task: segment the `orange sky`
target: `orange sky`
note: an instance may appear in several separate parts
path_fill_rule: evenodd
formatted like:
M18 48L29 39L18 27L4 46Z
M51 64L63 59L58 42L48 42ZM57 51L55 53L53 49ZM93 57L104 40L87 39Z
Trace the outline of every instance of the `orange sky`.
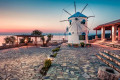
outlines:
M7 14L0 15L1 18L0 19L1 24L0 25L0 32L30 32L35 29L38 29L44 32L64 32L65 28L64 25L62 28L61 26L61 22L60 24L59 19L50 17L49 16L47 17L48 16L43 17L43 15L39 16L41 15L37 16L29 15L27 13L25 14L20 14L16 13L12 14L11 12L6 12Z
M59 32L64 32L66 28L66 25L60 25L62 24L58 21L60 21L60 17L59 14L52 15L54 14L50 13L52 14L45 13L44 15L42 12L36 13L38 12L31 12L27 11L21 12L23 11L7 10L0 10L0 32L30 32L36 29L41 30L41 31L46 33L47 32L49 33L50 32L54 33Z

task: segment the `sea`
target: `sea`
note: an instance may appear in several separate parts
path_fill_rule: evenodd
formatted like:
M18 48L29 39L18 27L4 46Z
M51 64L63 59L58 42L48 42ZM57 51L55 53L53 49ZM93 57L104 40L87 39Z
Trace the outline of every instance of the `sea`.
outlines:
M64 40L68 40L68 34L60 33L43 33L43 35L52 34L53 36L52 41L56 41L54 40L59 41L63 40L64 37ZM2 43L5 43L4 38L8 36L21 35L24 33L7 33L3 34L5 33L0 33L0 46L2 46ZM96 35L94 34L90 34L87 36ZM27 35L31 33L26 33L23 35ZM47 39L46 35L45 38L46 39ZM39 38L38 40L40 40ZM34 41L34 38L33 39Z
M52 41L59 41L63 40L63 37L66 41L68 38L68 36L64 34L60 33L51 33L53 36ZM20 34L0 34L0 46L2 46L2 43L5 43L4 38L7 37L17 35L22 35ZM45 33L42 35L46 35L50 33ZM45 39L47 39L47 36L45 36ZM40 40L39 38L38 41ZM25 35L25 34L24 33L24 35ZM34 41L34 38L33 39Z

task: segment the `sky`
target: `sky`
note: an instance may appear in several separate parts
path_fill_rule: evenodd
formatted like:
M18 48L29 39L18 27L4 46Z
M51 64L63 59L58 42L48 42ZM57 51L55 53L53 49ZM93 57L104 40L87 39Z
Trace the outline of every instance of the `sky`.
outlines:
M69 13L74 14L74 1L76 1L77 11L77 12L81 11L86 4L88 4L87 8L84 10L83 14L87 16L91 16L95 15L95 18L89 18L88 21L88 27L90 28L90 32L93 33L93 28L101 24L115 20L120 19L120 0L0 0L0 33L4 33L8 32L10 33L19 32L17 33L26 32L31 32L36 29L40 30L45 33L61 33L65 32L67 26L69 26L69 23L67 22L59 22L62 20L66 20L71 15L69 15L63 11L63 9L67 10Z

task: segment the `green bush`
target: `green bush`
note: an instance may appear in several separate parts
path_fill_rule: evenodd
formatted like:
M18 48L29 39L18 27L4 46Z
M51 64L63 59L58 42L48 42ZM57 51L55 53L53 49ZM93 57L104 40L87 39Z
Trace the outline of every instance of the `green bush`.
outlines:
M50 67L52 63L50 59L46 59L48 60L45 60L44 65L44 67L49 68Z
M77 44L73 44L73 46L80 46Z
M91 44L86 44L86 46L91 46Z
M79 43L82 45L85 45L85 43L83 42Z
M57 53L53 54L53 57L56 57L57 55Z
M20 43L25 43L24 40L25 39L20 39Z
M61 48L56 48L56 52L58 52L60 49Z
M60 48L56 48L52 50L53 54L55 52L57 52L61 49Z
M40 72L43 76L46 75L46 74L52 63L50 59L46 59L48 60L45 60L44 64L44 68L43 66L42 69L41 68Z
M55 50L55 49L53 49L52 51L54 54Z
M49 69L45 67L41 67L43 68L40 70L40 72L43 76L46 75L46 74L48 70Z
M81 47L84 47L85 43L83 42L80 43Z

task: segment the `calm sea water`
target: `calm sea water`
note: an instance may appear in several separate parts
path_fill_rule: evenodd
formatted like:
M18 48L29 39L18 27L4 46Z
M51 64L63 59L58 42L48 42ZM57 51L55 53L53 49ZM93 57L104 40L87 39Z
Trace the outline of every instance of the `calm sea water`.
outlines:
M60 34L61 35L56 34L58 35L53 35L52 41L53 40L62 40L64 37L66 41L68 39L67 36ZM4 44L4 38L8 36L13 36L11 35L0 35L0 46L1 46L3 42ZM40 38L38 38L38 41L40 41ZM45 38L46 39L47 39L46 35ZM33 40L35 39L33 38L32 38Z
M51 33L50 34L52 34L53 36L52 40L63 40L63 37L66 41L68 38L67 34L65 37L64 33ZM0 46L1 46L3 42L4 44L4 38L8 36L17 35L24 34L22 33L0 33ZM89 32L88 36L95 35L95 32L94 34L90 33ZM44 33L42 34L45 35L49 34L49 33ZM40 41L40 38L38 38L38 41ZM31 34L29 33L24 33L27 34ZM47 37L44 38L47 39ZM33 40L35 39L33 38L32 38Z

